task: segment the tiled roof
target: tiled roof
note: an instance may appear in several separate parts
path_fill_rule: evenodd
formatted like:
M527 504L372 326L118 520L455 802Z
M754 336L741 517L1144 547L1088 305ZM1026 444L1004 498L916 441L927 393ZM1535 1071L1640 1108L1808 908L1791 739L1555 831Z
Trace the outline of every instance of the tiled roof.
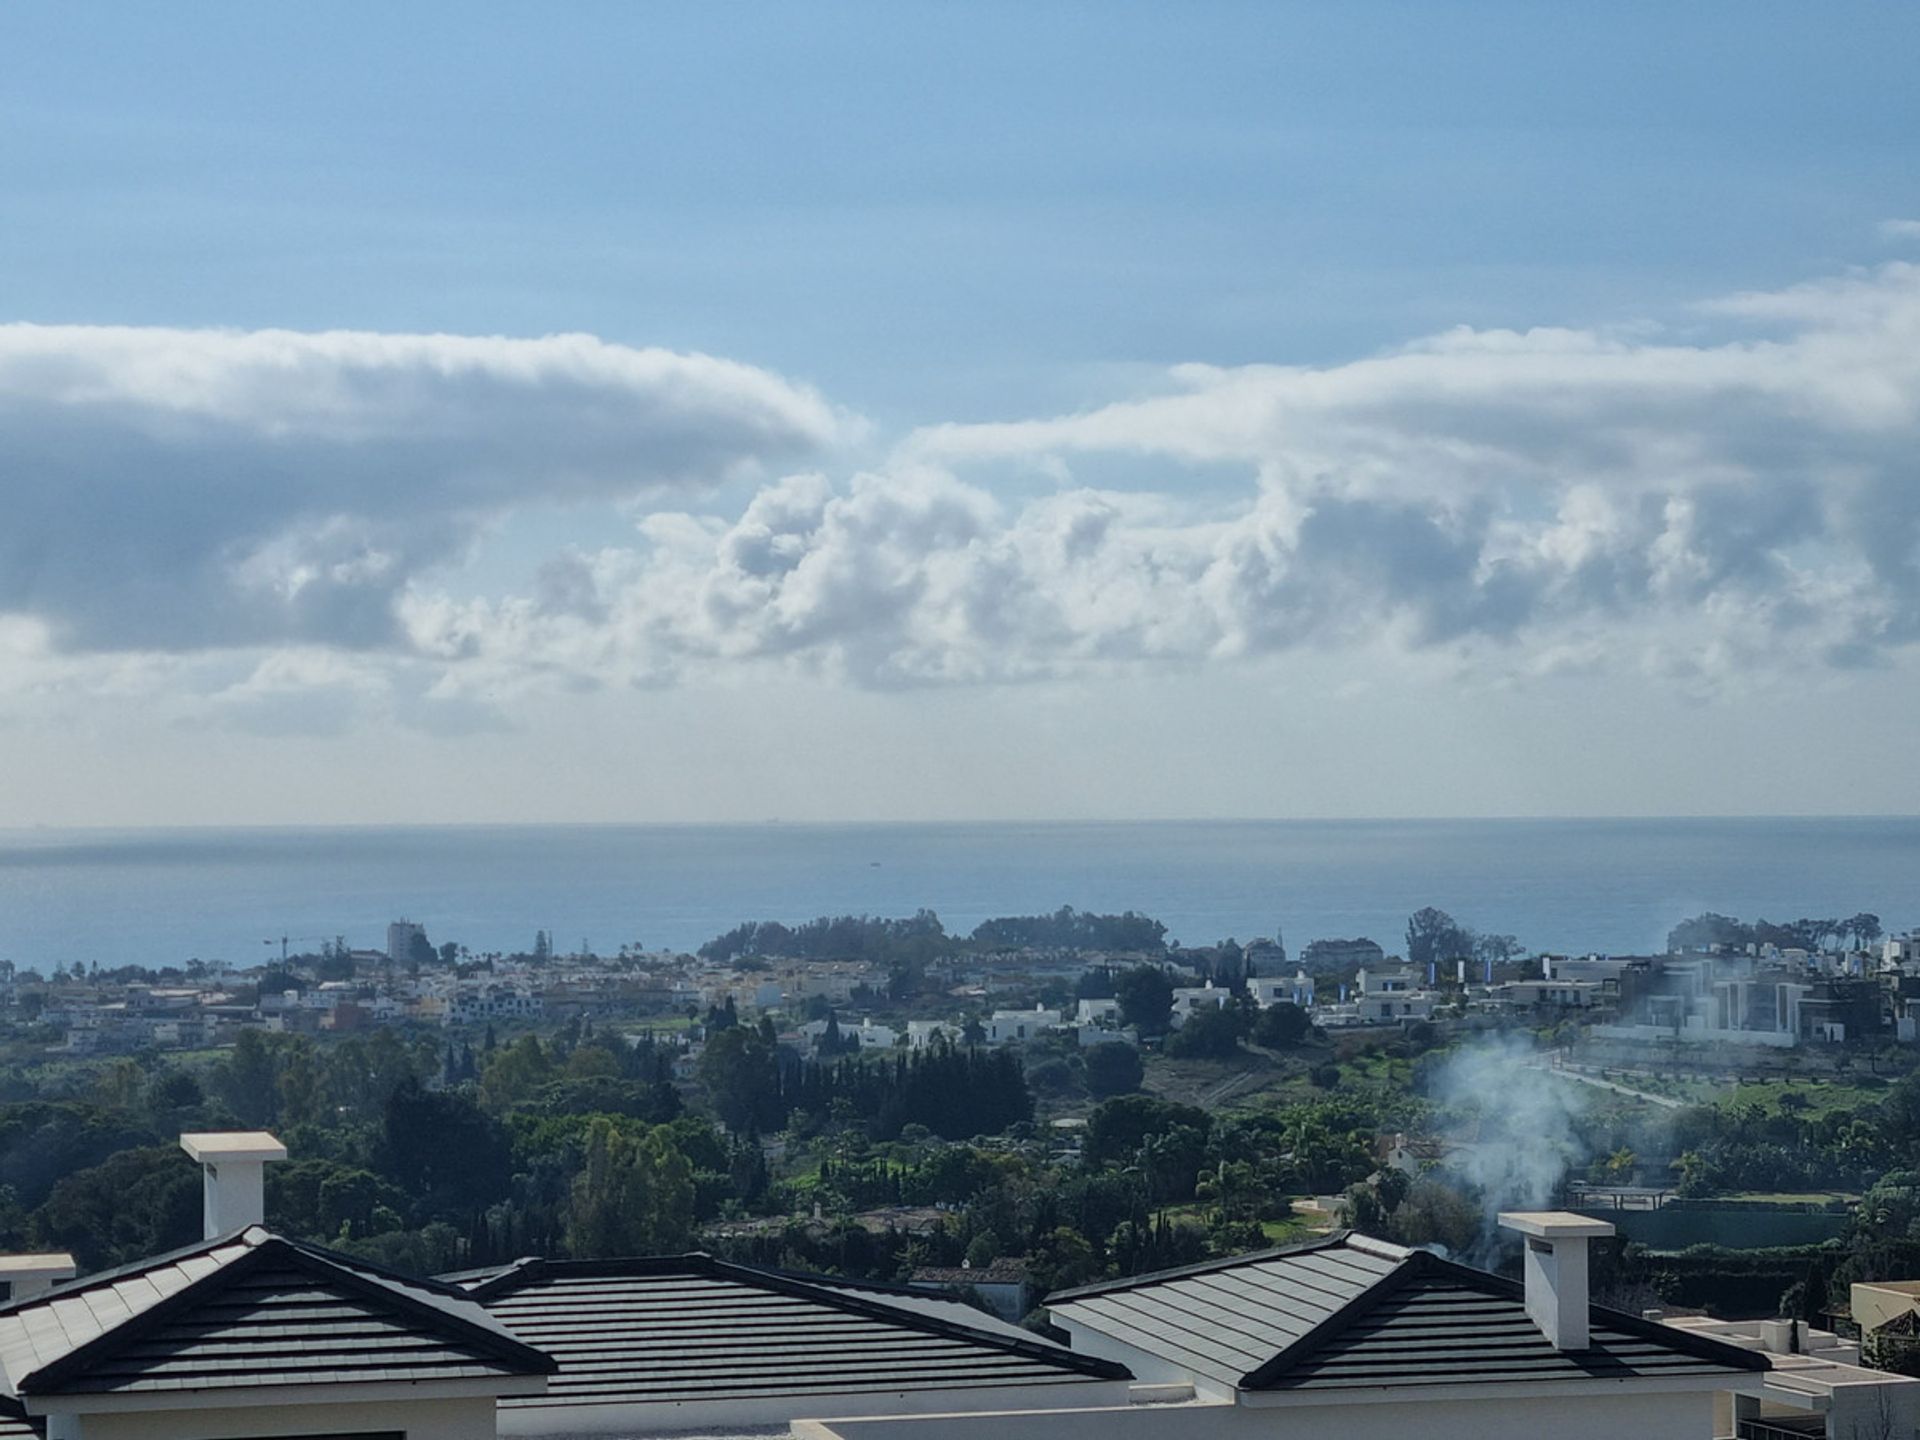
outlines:
M984 1267L920 1267L913 1271L913 1280L920 1283L961 1286L983 1284L1025 1284L1029 1278L1028 1269L1022 1261L999 1259Z
M825 1289L880 1299L890 1307L917 1312L973 1329L1049 1345L1054 1343L1042 1336L978 1308L943 1289L906 1285L896 1285L811 1274L799 1274L794 1277Z
M948 1301L922 1296L909 1300L866 1287L843 1286L695 1255L597 1262L524 1261L500 1271L458 1277L493 1316L527 1342L556 1357L560 1366L544 1397L502 1404L566 1405L672 1403L808 1395L1040 1385L1129 1378L1125 1367L1068 1351Z
M550 1373L554 1362L517 1339L453 1286L413 1279L253 1228L118 1271L90 1276L0 1308L0 1360L5 1396L214 1389L250 1386L531 1376Z
M1046 1301L1056 1320L1092 1328L1139 1349L1170 1359L1204 1378L1244 1390L1299 1390L1648 1377L1714 1376L1767 1368L1763 1355L1600 1307L1592 1309L1591 1349L1571 1353L1552 1346L1526 1312L1523 1287L1512 1281L1431 1255L1340 1234L1315 1243L1060 1293Z

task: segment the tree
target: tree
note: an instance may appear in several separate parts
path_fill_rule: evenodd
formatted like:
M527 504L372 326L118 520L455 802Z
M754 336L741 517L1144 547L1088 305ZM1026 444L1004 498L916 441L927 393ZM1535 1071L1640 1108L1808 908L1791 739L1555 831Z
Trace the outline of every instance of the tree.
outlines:
M1149 1134L1143 1140L1135 1158L1147 1187L1149 1202L1160 1205L1190 1200L1194 1197L1200 1169L1205 1160L1206 1134L1201 1128L1176 1123L1168 1129Z
M1143 1095L1127 1095L1108 1100L1095 1109L1089 1119L1084 1150L1085 1161L1091 1165L1130 1162L1149 1136L1168 1132L1178 1127L1190 1128L1204 1135L1211 1128L1212 1118L1204 1109Z
M1116 980L1115 993L1123 1022L1138 1029L1142 1036L1157 1036L1165 1034L1171 1028L1172 982L1158 966L1140 965L1123 972Z
M1166 1042L1166 1053L1177 1058L1204 1058L1223 1059L1232 1057L1240 1048L1241 1025L1239 1017L1227 1006L1207 1006L1190 1015L1183 1026L1172 1034Z
M1089 1241L1072 1227L1060 1226L1042 1236L1034 1247L1030 1268L1039 1295L1083 1284L1099 1275L1098 1259Z
M47 1248L71 1251L84 1271L127 1263L188 1244L199 1235L201 1216L201 1181L196 1169L174 1145L122 1150L98 1165L70 1174L58 1182L35 1217L35 1228Z
M668 1126L653 1127L637 1137L609 1117L599 1116L590 1121L582 1166L570 1188L566 1235L569 1252L578 1259L668 1253L687 1249L693 1224L694 1184L692 1164L674 1143Z
M219 1093L243 1123L255 1126L268 1126L278 1122L277 1066L271 1045L262 1031L249 1028L241 1031L236 1040L233 1052L219 1069L217 1077Z
M526 1035L511 1045L495 1051L485 1064L480 1081L481 1096L489 1108L497 1112L505 1110L514 1104L531 1098L539 1089L555 1077L552 1063L537 1036Z
M1473 935L1445 912L1433 907L1425 907L1410 916L1406 931L1407 960L1419 968L1445 961L1472 956L1474 951Z
M428 1092L411 1079L394 1091L387 1104L382 1135L376 1150L377 1168L409 1194L421 1211L430 1214L469 1212L505 1198L511 1178L511 1155L499 1125L463 1091Z
M1387 1222L1388 1237L1409 1246L1440 1245L1453 1252L1466 1251L1480 1238L1485 1217L1481 1207L1459 1190L1437 1178L1429 1176L1414 1181L1401 1204L1394 1208Z
M423 932L417 929L413 931L409 944L408 961L411 968L432 968L438 959L438 954Z
M1853 948L1863 950L1868 948L1881 938L1883 931L1882 923L1877 915L1862 911L1845 922L1845 928L1852 940Z
M1108 999L1114 996L1114 977L1111 969L1103 966L1083 972L1075 983L1074 999Z
M1305 1040L1311 1029L1311 1020L1306 1009L1291 1002L1279 1001L1261 1011L1255 1023L1252 1036L1255 1043L1268 1048L1287 1048L1298 1045Z
M1522 948L1515 936L1508 934L1483 934L1472 937L1472 958L1483 962L1504 963L1520 952Z
M824 1028L816 1043L816 1048L822 1055L836 1055L844 1051L843 1037L835 1012L829 1010Z
M778 1120L779 1088L774 1052L757 1029L735 1026L711 1035L698 1061L697 1074L712 1100L715 1112L731 1131L742 1133L758 1124L770 1127Z
M1085 1078L1090 1091L1097 1099L1138 1091L1144 1077L1144 1065L1136 1047L1121 1041L1108 1041L1091 1046L1084 1055Z

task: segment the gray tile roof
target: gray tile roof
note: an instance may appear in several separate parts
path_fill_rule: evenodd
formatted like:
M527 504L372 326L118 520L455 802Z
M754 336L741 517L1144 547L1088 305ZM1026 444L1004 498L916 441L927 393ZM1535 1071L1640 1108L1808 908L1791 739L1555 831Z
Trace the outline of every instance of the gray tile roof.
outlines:
M0 1308L0 1394L7 1396L192 1390L331 1382L512 1377L550 1373L554 1362L514 1337L455 1287L404 1277L254 1228L122 1270L94 1275Z
M1037 1343L1052 1345L1046 1338L979 1308L943 1290L854 1280L801 1273L794 1277L826 1289L881 1299L889 1306L916 1312L971 1328Z
M462 1279L489 1312L527 1342L556 1357L560 1367L543 1398L502 1401L504 1405L646 1404L894 1391L1042 1385L1130 1378L1123 1366L1073 1353L948 1301L906 1304L874 1287L843 1286L695 1255L598 1262L525 1261L492 1274L472 1273Z
M1046 1301L1056 1320L1090 1327L1138 1349L1164 1357L1206 1379L1245 1390L1300 1390L1663 1376L1712 1376L1767 1368L1764 1356L1595 1306L1591 1349L1564 1353L1550 1344L1526 1313L1523 1288L1512 1281L1437 1257L1338 1234L1320 1242L1055 1294Z

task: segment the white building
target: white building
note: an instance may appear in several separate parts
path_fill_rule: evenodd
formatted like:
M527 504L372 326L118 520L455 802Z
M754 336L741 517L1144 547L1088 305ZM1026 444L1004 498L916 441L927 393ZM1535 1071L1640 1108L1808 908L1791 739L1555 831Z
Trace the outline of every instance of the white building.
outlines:
M1118 1027L1121 1022L1121 1008L1117 998L1080 999L1077 1003L1075 1020L1078 1025L1111 1028Z
M1315 980L1303 970L1299 970L1291 977L1254 976L1247 981L1249 994L1258 1008L1265 1009L1281 1003L1289 1003L1304 1009L1311 1009L1315 1002Z
M1233 991L1223 987L1215 987L1210 980L1199 987L1174 987L1172 994L1172 1024L1176 1029L1182 1026L1191 1018L1204 1009L1225 1007L1233 998Z
M877 1024L869 1018L863 1018L859 1025L840 1022L837 1017L831 1023L835 1025L843 1042L856 1041L862 1050L882 1050L892 1048L899 1040L900 1032L883 1024ZM818 1041L827 1031L830 1022L824 1019L807 1022L800 1027L800 1033L810 1041Z
M1676 1328L1768 1354L1771 1365L1760 1394L1728 1396L1716 1427L1722 1435L1737 1435L1742 1440L1806 1440L1810 1435L1832 1440L1884 1440L1890 1436L1912 1436L1920 1425L1920 1380L1861 1365L1859 1344L1795 1319L1723 1321L1702 1317L1678 1317L1668 1322ZM1877 1287L1854 1286L1855 1304L1861 1304L1861 1291Z
M995 1045L1027 1041L1060 1029L1063 1023L1061 1012L1036 1005L1032 1010L995 1010L985 1026L987 1043Z
M932 1020L909 1020L906 1027L907 1041L910 1048L916 1050L924 1050L943 1042L957 1047L965 1042L961 1027L948 1022Z
M1367 1025L1407 1024L1430 1019L1440 998L1434 992L1393 988L1355 995L1352 999L1336 1004L1319 1006L1314 1013L1314 1021L1327 1029Z
M1513 1009L1586 1009L1600 1004L1605 996L1601 982L1585 980L1540 979L1507 982L1496 987L1493 992L1499 1003Z
M544 1011L543 997L536 991L507 984L494 984L462 988L446 998L440 1021L445 1025L482 1024L494 1021L532 1020L538 1018Z

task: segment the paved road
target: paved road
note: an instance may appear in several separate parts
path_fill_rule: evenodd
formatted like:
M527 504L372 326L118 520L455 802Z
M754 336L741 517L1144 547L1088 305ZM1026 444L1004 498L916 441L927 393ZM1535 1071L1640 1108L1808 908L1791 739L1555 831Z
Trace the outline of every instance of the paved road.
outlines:
M1550 1066L1543 1063L1534 1063L1530 1067L1580 1082L1584 1084L1636 1098L1661 1107L1672 1109L1684 1108L1687 1102L1637 1089L1571 1068Z

